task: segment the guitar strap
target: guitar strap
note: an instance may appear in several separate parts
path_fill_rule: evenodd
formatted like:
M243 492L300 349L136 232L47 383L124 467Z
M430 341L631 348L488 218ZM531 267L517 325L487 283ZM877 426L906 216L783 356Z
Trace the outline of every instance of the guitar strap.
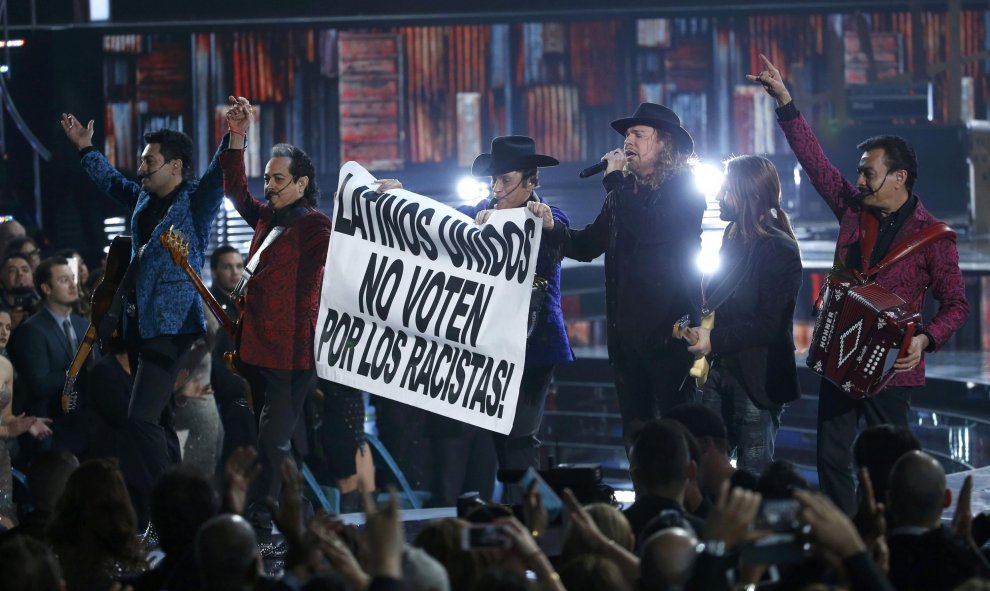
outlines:
M308 207L294 207L288 211L277 214L276 220L283 222L274 227L265 238L261 245L244 268L240 279L230 295L235 299L241 296L246 288L247 283L251 278L259 265L262 252L270 246L287 228L292 222L313 210Z
M258 249L251 258L249 262L244 268L240 279L235 287L230 294L232 298L236 299L242 294L246 287L247 283L253 275L260 261L260 255L285 231L285 226L280 225L273 228L266 237Z

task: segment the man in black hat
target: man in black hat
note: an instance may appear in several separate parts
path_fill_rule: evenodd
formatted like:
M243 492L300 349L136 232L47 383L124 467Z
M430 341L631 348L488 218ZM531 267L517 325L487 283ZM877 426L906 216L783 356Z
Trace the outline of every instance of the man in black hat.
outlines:
M622 147L602 156L607 165L603 183L607 192L603 208L594 222L581 230L573 230L557 224L550 231L563 247L564 256L588 262L605 253L607 331L609 356L615 375L615 383L627 449L636 430L645 422L688 400L691 387L685 378L694 358L684 343L671 339L672 324L686 313L696 321L700 315L700 277L694 262L700 250L701 221L706 204L703 194L696 188L688 162L694 151L693 140L671 109L652 103L642 103L632 117L612 121L612 127L626 138Z
M487 496L494 486L494 459L502 469L540 469L537 437L555 365L573 360L560 305L560 265L561 255L559 235L550 233L553 228L567 228L569 220L561 210L546 203L534 190L539 186L538 168L559 165L557 159L536 152L534 139L524 136L495 137L490 152L479 155L472 166L472 175L491 178L492 197L472 206L461 206L458 210L474 218L477 224L484 224L494 210L526 207L543 221L544 236L539 249L530 308L526 358L512 431L506 436L495 434L493 449L491 435L487 431L435 415L427 416L425 427L433 451L432 502L440 506L451 505L461 492L478 491ZM379 187L379 191L402 187L395 179L384 179Z

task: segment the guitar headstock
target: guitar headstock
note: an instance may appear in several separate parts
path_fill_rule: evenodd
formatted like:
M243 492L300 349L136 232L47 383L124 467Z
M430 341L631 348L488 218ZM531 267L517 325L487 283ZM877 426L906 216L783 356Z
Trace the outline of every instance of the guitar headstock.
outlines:
M690 327L690 315L684 315L672 325L672 338L688 339L688 330Z
M169 252L175 264L179 265L183 265L187 260L189 252L189 243L187 238L178 230L174 226L160 235L160 240L162 244Z

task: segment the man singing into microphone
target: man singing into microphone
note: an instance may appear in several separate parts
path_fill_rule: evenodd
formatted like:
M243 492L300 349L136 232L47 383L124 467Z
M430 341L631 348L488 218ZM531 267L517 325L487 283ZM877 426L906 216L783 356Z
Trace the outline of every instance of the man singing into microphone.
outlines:
M860 270L864 257L868 257L870 267L876 264L896 245L939 221L924 206L912 190L918 174L918 165L913 148L901 137L886 135L868 139L857 146L862 152L855 186L843 178L840 172L826 157L808 123L797 110L777 68L761 55L765 68L757 75L747 75L748 80L759 83L778 103L778 120L791 148L817 190L832 210L840 223L835 258L840 267ZM925 383L923 352L936 352L963 324L969 312L954 239L945 238L936 241L882 270L875 280L920 311L928 288L939 303L938 313L913 337L907 355L893 363L898 373L879 396L856 401L826 379L822 379L819 394L817 461L821 489L847 513L852 514L856 509L852 472L852 444L857 433L859 417L864 417L868 425L887 423L907 425L911 392ZM879 232L871 251L863 240L865 215L875 220L870 226L879 225Z
M227 113L232 133L231 150L221 155L225 192L243 218L255 230L246 267L234 295L244 295L242 332L238 350L246 371L259 421L258 450L262 471L249 493L249 515L255 525L263 528L270 527L270 516L262 503L267 495L277 500L281 485L280 469L291 448L291 437L301 416L306 396L315 389L316 379L313 345L324 267L331 230L331 220L315 209L319 194L313 165L308 155L297 147L282 143L274 145L264 172L265 204L253 198L248 191L243 155L244 133L251 123L251 107L247 99L230 97L235 106Z
M94 121L84 125L70 113L61 116L61 125L68 138L80 152L83 169L102 190L131 209L133 283L125 326L135 374L129 410L129 431L144 466L131 466L125 460L121 467L130 488L141 523L146 523L151 485L170 463L178 462L178 441L171 423L170 399L180 361L192 344L205 330L205 317L200 299L192 283L159 241L160 234L173 227L185 235L189 244L188 260L194 269L202 267L211 227L223 199L222 173L218 163L219 154L227 148L227 136L200 181L187 180L193 156L193 141L182 132L165 129L144 134L145 146L138 171L139 185L127 179L93 147Z
M607 333L610 362L614 369L616 389L627 450L639 426L689 398L694 383L685 379L694 358L683 341L671 339L672 323L685 314L691 314L695 324L700 320L700 278L695 261L700 249L701 221L707 202L695 185L688 161L695 151L692 137L681 126L678 116L664 106L643 102L631 117L620 119L610 125L625 138L623 148L605 154L606 172L603 182L607 193L601 212L593 223L578 231L556 223L550 231L562 246L564 256L588 262L605 253Z

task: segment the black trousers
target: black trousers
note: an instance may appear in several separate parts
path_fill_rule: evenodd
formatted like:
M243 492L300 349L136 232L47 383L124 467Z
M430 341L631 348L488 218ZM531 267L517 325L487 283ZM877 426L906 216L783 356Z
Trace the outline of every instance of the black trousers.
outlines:
M822 379L820 384L817 429L817 464L820 489L848 515L854 515L857 507L853 474L853 445L859 429L859 419L864 418L868 426L884 424L907 426L912 388L900 387L888 387L879 395L865 400L855 400L826 379Z
M307 395L315 388L316 374L314 369L300 370L270 369L245 364L246 374L251 388L255 411L258 417L258 457L262 470L250 489L247 501L251 511L258 513L265 498L278 499L282 484L281 469L284 460L290 456L293 435L302 416Z
M531 467L540 470L539 452L540 442L537 437L541 425L545 403L554 372L554 366L526 366L522 376L513 427L508 435L493 433L499 469L525 469Z
M645 422L663 415L673 407L693 399L695 387L694 380L687 375L695 357L687 349L683 341L666 341L656 346L611 352L617 397L623 426L623 435L627 451L631 445L632 436Z
M139 452L132 457L141 459L142 465L126 465L134 462L124 462L121 466L132 488L139 525L143 526L147 521L151 490L156 480L169 465L180 461L179 445L174 426L174 411L172 405L172 395L180 364L199 335L185 334L181 335L167 335L138 341L136 348L132 348L132 361L135 351L137 360L133 388L128 411L128 434L133 446Z

